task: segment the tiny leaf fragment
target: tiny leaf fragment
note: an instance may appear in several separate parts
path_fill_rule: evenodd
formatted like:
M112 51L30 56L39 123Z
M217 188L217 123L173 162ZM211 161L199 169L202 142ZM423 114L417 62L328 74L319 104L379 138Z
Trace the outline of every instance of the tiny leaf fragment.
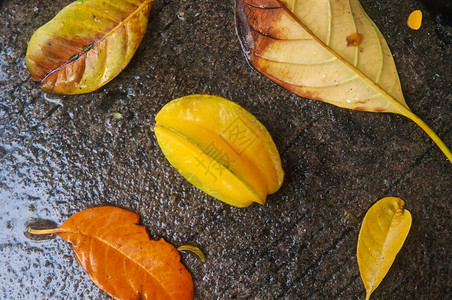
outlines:
M422 11L418 10L415 10L409 15L408 22L407 22L409 27L414 30L418 30L421 26L422 22L422 16L423 18Z
M202 262L205 262L205 256L201 249L198 247L191 245L190 245L186 244L188 245L183 245L177 248L178 251L190 251L194 253L200 258Z
M122 114L118 112L113 112L113 118L117 120L121 120L123 118L123 114Z

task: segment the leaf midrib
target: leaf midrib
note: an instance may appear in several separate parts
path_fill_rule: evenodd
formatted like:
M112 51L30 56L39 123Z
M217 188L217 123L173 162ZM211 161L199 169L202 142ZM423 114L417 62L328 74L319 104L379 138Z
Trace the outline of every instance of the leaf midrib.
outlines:
M383 258L383 253L387 253L388 240L388 236L390 232L394 230L392 225L397 223L395 221L397 217L402 217L402 221L404 221L403 218L403 214L404 216L405 209L401 208L402 212L401 216L397 216L397 209L395 210L393 215L392 215L389 223L388 230L386 230L383 242L379 250L379 255L377 258L376 266L373 273L372 280L372 285L370 285L371 291L373 291L376 277L381 273L381 265L382 267L381 260L382 256ZM371 228L370 224L368 224L368 228L370 229ZM391 266L394 261L394 259L391 264ZM397 250L396 254L396 256L398 252Z

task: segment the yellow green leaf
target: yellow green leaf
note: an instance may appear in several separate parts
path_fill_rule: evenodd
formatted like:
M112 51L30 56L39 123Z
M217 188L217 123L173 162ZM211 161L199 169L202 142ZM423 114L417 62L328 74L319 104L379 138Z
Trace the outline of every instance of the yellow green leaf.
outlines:
M42 91L50 93L67 94L76 94L87 93L95 90L107 83L119 74L127 65L141 42L147 26L152 0L105 1L101 0L84 0L71 3L63 9L50 21L41 27L34 33L29 42L26 57L26 65L33 79L42 83Z
M422 12L419 10L414 10L409 16L408 21L408 25L411 29L416 30L418 30L420 27L422 23Z
M157 140L168 161L190 182L197 187L212 196L231 205L242 207L249 206L254 202L265 204L267 194L275 193L282 184L284 176L278 151L270 135L264 126L253 116L243 108L231 101L217 96L207 95L191 95L174 100L164 106L156 116L156 123L154 129Z
M178 251L190 251L194 253L200 258L202 262L205 262L205 258L204 254L199 247L193 246L194 245L190 245L186 244L188 245L183 245L177 248Z
M405 204L402 199L394 197L388 197L380 200L371 207L366 214L362 224L358 239L357 256L361 277L366 290L366 299L369 299L371 294L378 286L384 278L401 248L407 236L411 226L412 220L410 212L404 209Z
M236 0L236 11L237 31L247 58L254 68L281 86L302 97L323 101L344 108L374 112L388 112L401 114L413 120L431 137L452 163L452 153L441 140L421 119L411 112L404 99L396 67L389 48L382 34L365 12L358 0Z

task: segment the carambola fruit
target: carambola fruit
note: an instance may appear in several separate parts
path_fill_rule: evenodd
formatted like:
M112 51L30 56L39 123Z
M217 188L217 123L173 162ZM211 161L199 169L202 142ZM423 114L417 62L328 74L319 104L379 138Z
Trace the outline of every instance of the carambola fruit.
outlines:
M267 195L276 192L282 184L284 175L278 151L270 135L264 126L253 116L242 107L229 100L217 96L205 95L191 95L174 100L164 106L155 118L156 122L154 129L159 145L169 162L191 183L208 194L228 204L239 207L245 207L255 202L264 204Z

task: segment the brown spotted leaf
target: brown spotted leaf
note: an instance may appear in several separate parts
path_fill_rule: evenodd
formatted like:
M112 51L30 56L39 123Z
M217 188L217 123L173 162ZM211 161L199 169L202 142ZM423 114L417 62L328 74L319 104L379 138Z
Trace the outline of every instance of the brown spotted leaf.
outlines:
M193 284L191 275L180 262L180 256L176 248L162 239L158 241L150 240L144 226L137 225L139 221L139 216L132 212L114 207L99 207L81 211L70 218L58 228L45 230L28 230L32 234L56 234L72 244L77 259L96 285L116 299L169 299L178 300L193 298Z
M26 57L26 65L34 80L42 83L42 91L50 93L65 94L76 94L87 93L95 90L107 83L115 77L126 67L139 45L146 31L152 0L129 0L125 1L113 0L78 0L67 6L62 10L50 21L41 27L34 33L29 42Z
M452 162L452 154L442 141L422 120L412 113L405 102L395 64L386 41L372 20L368 17L358 0L236 0L236 15L237 31L247 58L254 68L281 86L302 97L323 101L344 108L374 112L388 112L401 114L413 120L428 134Z

